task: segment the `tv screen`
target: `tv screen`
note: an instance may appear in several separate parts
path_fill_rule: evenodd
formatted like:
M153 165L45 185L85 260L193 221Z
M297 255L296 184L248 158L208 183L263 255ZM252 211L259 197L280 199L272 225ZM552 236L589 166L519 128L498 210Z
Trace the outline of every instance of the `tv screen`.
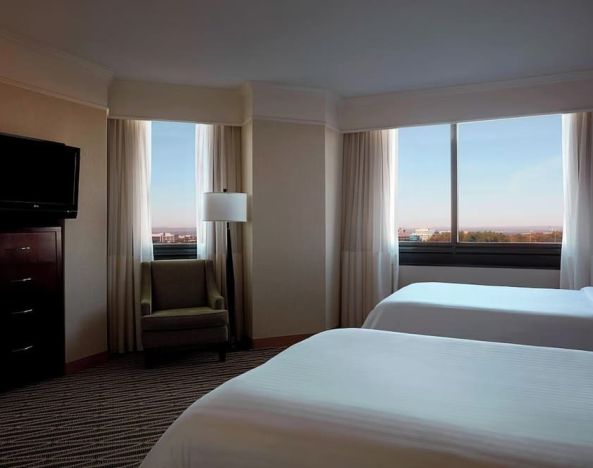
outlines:
M33 211L53 213L62 217L75 217L77 210L79 162L79 149L67 146L60 143L38 140L0 134L0 210Z

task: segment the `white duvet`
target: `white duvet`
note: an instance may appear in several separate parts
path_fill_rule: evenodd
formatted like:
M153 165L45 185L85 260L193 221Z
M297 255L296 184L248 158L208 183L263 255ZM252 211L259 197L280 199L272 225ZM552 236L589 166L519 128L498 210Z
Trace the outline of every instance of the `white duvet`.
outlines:
M337 468L433 466L593 466L593 353L573 350L534 347L357 329L345 329L321 333L290 348L260 367L227 382L189 407L165 433L143 462L143 467L275 467L310 467Z
M541 346L593 350L593 288L589 287L578 291L551 289L528 288L439 283L417 283L402 288L378 304L365 321L363 328L367 328L430 335Z

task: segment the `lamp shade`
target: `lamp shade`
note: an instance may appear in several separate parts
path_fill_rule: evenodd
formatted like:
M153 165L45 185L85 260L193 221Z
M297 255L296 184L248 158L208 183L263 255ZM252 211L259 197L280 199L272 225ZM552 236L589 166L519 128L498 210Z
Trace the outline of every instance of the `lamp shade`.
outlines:
M203 194L203 221L216 221L243 222L247 222L247 196L245 193L225 192L208 192Z

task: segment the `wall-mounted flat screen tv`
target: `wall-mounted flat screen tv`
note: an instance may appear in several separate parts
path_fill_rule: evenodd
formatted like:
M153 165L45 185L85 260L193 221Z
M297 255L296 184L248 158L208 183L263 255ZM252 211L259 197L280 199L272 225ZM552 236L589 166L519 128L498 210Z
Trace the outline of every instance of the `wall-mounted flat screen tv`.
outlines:
M78 185L80 158L80 150L60 143L20 137L12 135L0 134L0 210L15 212L35 212L49 214L61 218L76 218L78 209Z

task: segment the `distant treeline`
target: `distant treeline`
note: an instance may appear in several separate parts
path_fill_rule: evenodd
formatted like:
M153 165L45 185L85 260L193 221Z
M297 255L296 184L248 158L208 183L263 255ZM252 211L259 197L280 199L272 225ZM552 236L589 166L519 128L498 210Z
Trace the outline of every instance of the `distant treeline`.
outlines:
M459 242L485 243L560 243L562 240L562 231L535 232L525 233L506 233L488 230L490 231L473 231L459 232ZM450 242L451 232L440 232L432 235L427 242Z

